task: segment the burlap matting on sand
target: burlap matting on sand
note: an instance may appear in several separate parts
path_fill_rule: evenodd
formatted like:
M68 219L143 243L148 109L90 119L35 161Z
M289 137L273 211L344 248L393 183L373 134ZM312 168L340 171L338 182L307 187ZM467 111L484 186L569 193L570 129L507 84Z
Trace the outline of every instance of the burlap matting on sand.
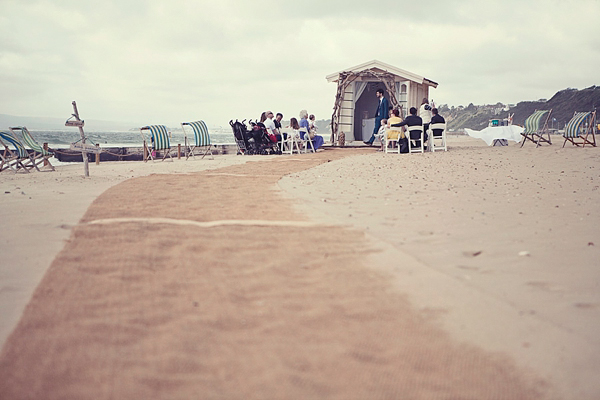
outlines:
M0 398L9 399L255 398L422 399L543 399L548 386L525 371L520 371L509 358L454 341L430 318L413 310L404 295L389 284L393 277L364 264L366 256L372 250L357 230L349 241L347 227L321 225L294 211L291 202L278 194L276 184L283 175L358 152L329 150L310 156L275 159L187 175L154 175L128 180L106 191L93 203L38 287L21 320L4 347L0 359Z

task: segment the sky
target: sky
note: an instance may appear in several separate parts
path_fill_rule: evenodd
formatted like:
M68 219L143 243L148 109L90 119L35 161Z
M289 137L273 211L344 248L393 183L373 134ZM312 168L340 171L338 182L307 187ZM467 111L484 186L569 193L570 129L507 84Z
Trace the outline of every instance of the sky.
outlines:
M210 126L226 126L230 119L258 118L262 111L282 112L287 119L305 108L319 119L331 118L337 85L326 81L325 76L376 59L437 82L439 86L429 92L436 104L458 105L508 103L551 97L555 92L569 87L581 89L598 84L600 72L600 0L521 0L403 1L307 0L301 1L165 0L0 0L0 114L37 117L69 117L75 100L82 118L175 126L180 122L202 119Z

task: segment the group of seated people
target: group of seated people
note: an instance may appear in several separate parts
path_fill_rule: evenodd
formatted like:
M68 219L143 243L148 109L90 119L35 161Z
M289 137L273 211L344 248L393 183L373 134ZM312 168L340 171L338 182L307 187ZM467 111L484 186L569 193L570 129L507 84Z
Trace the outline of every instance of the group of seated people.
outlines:
M403 127L422 126L424 143L427 143L429 137L428 133L430 124L445 123L445 119L438 113L438 109L429 107L429 108L422 107L421 114L423 118L417 114L418 110L414 107L410 107L409 114L404 120L400 117L400 113L398 109L391 109L389 118L381 120L381 126L379 130L378 135L381 141L381 150L383 150L385 145L385 138L392 139L404 138L404 132L396 130L391 130L392 127ZM411 136L410 139L415 141L415 147L421 147L420 136ZM436 132L432 133L436 136Z
M299 114L300 120L292 117L288 126L286 127L298 131L299 131L300 138L304 140L311 140L314 148L316 150L325 144L322 136L316 134L317 129L318 129L315 123L315 116L311 114L310 117L306 110L301 110ZM282 126L283 114L278 112L274 119L274 115L272 111L266 111L261 114L260 122L264 125L269 135L274 135L279 142L287 138L287 134L281 132Z

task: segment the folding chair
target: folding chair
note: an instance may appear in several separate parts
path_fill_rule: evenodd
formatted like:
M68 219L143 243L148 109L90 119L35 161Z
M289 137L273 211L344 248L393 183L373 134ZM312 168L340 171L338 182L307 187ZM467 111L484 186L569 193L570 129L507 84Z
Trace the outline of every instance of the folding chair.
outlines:
M182 129L184 133L184 149L185 155L187 160L191 155L195 157L194 150L197 146L199 148L206 147L206 151L203 153L202 158L204 158L209 152L212 160L214 159L213 154L211 148L212 147L209 132L207 127L204 121L200 120L200 121L191 122L187 122L181 123ZM192 127L194 134L195 140L194 144L188 142L187 133L184 126Z
M549 110L537 110L525 120L525 131L520 134L524 137L521 146L522 147L528 139L536 144L536 148L539 146L540 142L545 142L551 145L550 133L548 127L548 123L552 110ZM545 139L543 135L548 136Z
M563 148L568 140L574 145L578 147L580 146L585 147L586 143L596 147L595 135L596 123L596 109L592 112L575 112L573 117L567 124L563 135L564 139ZM591 141L587 138L591 134ZM576 141L576 139L581 139L581 141Z
M313 144L309 134L306 128L300 128L300 130L299 131L303 147L303 152L306 153L309 151L309 146L311 151L311 152L315 153L314 145Z
M408 137L408 141L409 153L424 153L424 145L425 147L424 138L423 125L416 125L414 126L407 126L409 134ZM418 142L421 145L417 145Z
M28 169L35 168L39 171L39 169L35 164L29 153L25 148L25 147L15 135L11 132L0 132L0 144L4 145L4 150L0 156L0 172L9 169L13 170L16 174L20 168L29 173ZM10 150L7 143L13 146L15 150Z
M400 154L400 145L399 140L405 138L405 134L400 127L392 127L385 131L385 135L383 139L384 141L384 149L385 153L396 153ZM389 133L394 132L397 136L394 138L389 138ZM397 146L393 147L394 143ZM392 147L389 146L392 145Z
M446 127L446 123L434 123L429 126L430 131L429 136L429 148L431 152L435 152L437 149L447 151ZM441 144L436 145L436 140L441 140Z
M162 160L163 162L168 155L173 162L173 159L170 153L170 141L168 132L166 126L162 125L151 125L140 128L140 133L143 140L145 154L153 161L156 156L156 152L160 151L164 153ZM152 148L150 149L143 131L149 131L150 135Z
M291 155L295 151L300 154L301 150L300 145L301 140L300 136L299 131L292 128L283 128L280 130L282 135L281 148L282 154L288 153Z
M33 151L32 158L35 166L39 165L43 163L42 170L51 171L56 170L49 160L49 158L53 157L54 153L49 151L38 144L33 137L26 127L10 127L9 130L16 136L16 131L20 131L24 143Z

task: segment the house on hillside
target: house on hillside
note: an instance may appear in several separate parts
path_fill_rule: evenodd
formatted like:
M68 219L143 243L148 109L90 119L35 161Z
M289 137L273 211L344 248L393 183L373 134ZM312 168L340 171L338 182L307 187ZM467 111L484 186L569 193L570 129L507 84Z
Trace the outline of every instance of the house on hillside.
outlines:
M379 61L374 60L326 76L327 82L334 82L338 85L331 125L333 141L337 138L340 132L344 132L346 141L361 140L367 140L373 131L375 120L374 116L377 106L376 90L381 88L385 91L385 95L393 108L402 108L402 114L406 116L410 107L419 107L424 97L429 98L429 87L436 88L438 84L426 78Z

